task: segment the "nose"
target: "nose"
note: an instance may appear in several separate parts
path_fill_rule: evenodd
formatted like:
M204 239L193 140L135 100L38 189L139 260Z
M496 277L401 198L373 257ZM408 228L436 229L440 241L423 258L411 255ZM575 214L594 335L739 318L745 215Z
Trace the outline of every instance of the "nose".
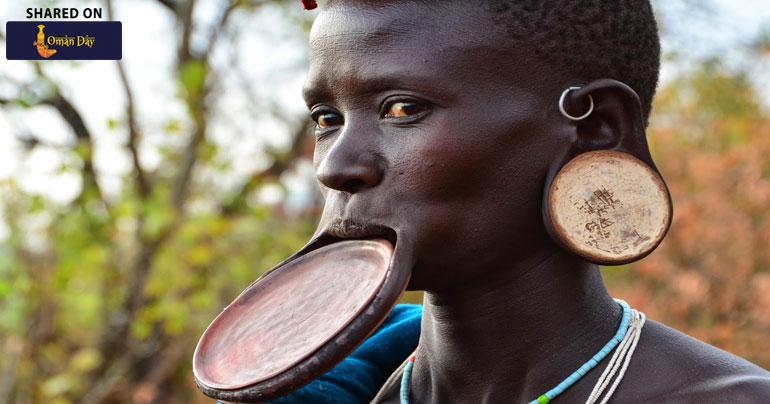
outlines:
M316 171L316 176L321 183L329 188L353 194L376 186L382 181L384 170L384 162L380 155L374 151L357 146L355 140L342 136L335 142L321 162Z

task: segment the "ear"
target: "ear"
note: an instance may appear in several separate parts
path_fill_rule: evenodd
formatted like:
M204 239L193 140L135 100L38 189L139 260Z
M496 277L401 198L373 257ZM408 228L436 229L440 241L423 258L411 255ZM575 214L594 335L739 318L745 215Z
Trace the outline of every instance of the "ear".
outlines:
M546 229L554 240L566 249L591 262L608 265L616 265L635 261L647 255L660 243L671 223L672 209L670 194L651 158L646 137L642 108L637 92L617 80L601 79L562 94L557 115L560 128L570 135L567 152L551 165L545 184L542 213Z
M576 126L577 139L571 154L575 155L586 151L604 149L622 151L633 155L641 160L657 171L649 151L645 130L645 126L642 108L638 94L629 86L619 81L611 79L601 79L592 82L576 90L570 91L566 96L564 102L564 108L570 115L579 116L585 113L593 100L594 108L591 114L583 120L570 122Z

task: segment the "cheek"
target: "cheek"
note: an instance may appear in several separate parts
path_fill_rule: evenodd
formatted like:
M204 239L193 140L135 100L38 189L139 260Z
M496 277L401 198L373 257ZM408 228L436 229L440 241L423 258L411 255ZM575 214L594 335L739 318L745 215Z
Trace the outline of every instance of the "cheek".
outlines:
M475 125L469 120L463 123L453 122L435 126L433 130L410 136L397 159L399 163L394 165L395 173L399 176L406 195L418 195L432 203L445 204L483 202L494 198L502 192L510 192L522 186L521 181L533 181L532 171L539 171L537 165L542 162L541 158L533 159L528 146L528 128L517 124Z
M540 226L540 207L544 180L551 157L545 153L550 137L543 128L526 120L497 120L479 118L462 122L450 122L435 126L436 130L408 137L409 144L404 146L395 166L402 192L396 200L416 208L410 216L419 223L424 240L422 247L423 257L453 249L468 251L491 247L496 240L512 240L518 230ZM500 122L496 124L481 125L477 122ZM461 258L451 254L456 261Z

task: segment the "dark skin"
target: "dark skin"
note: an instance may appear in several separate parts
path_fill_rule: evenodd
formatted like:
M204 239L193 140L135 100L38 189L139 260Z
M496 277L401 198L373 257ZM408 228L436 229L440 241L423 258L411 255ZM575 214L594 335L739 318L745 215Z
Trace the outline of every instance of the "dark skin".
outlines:
M336 2L326 8L316 20L311 35L311 66L304 96L318 125L314 164L327 201L318 231L345 237L371 225L393 229L397 236L395 261L413 273L409 288L426 290L422 331L411 383L411 402L428 403L465 402L527 402L550 389L579 367L609 340L619 324L620 309L605 290L598 268L552 242L541 216L543 189L568 158L589 149L623 149L652 165L646 142L639 99L634 91L616 80L601 80L585 83L534 58L531 50L515 45L484 9L446 2L428 6L408 2L387 7ZM757 402L770 398L770 378L765 370L648 319L627 374L613 397L613 402ZM560 116L556 103L563 88L580 83L586 86L570 94L568 110L581 115L590 93L596 105L595 112L579 125ZM607 360L559 397L556 402L583 402L589 395ZM397 403L397 387L384 400Z

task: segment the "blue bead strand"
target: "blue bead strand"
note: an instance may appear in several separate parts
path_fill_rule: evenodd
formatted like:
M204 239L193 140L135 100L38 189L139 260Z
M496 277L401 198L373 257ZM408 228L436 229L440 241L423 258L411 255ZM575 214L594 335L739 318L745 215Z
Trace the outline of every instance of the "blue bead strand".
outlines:
M415 353L413 353L408 359L403 371L400 389L400 400L402 404L409 404L410 384L412 369L414 364L415 358Z
M616 302L623 308L623 314L620 325L616 333L611 340L606 343L605 346L590 359L563 381L540 397L545 396L549 401L552 400L574 384L606 357L620 342L626 334L630 320L631 314L631 310L628 304L622 300L616 299ZM538 398L528 404L539 404Z
M623 313L620 325L614 336L596 354L560 383L558 385L536 399L529 402L528 404L546 404L565 391L583 377L609 354L622 340L628 331L631 314L631 309L625 301L619 299L615 299L617 303L621 306ZM416 354L412 354L407 361L403 371L400 389L400 398L401 404L410 404L409 399L411 375Z

